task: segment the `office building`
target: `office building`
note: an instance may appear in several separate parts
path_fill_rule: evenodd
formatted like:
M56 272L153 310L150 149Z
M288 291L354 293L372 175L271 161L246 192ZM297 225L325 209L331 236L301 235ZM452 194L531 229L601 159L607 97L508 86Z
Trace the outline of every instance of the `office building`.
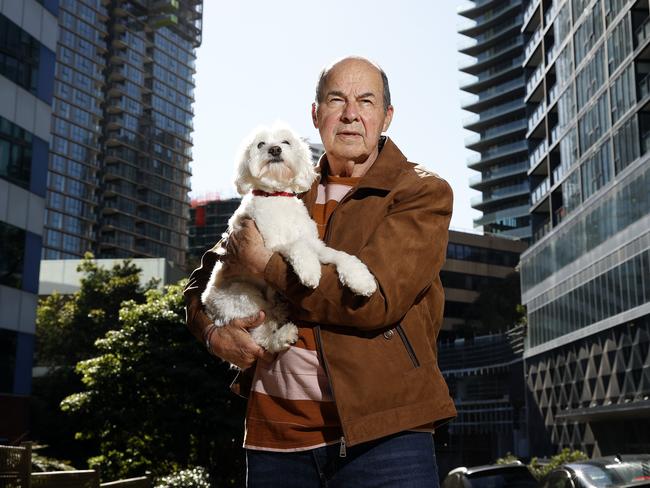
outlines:
M533 244L521 257L522 299L528 310L528 331L525 356L528 388L538 423L531 423L531 444L550 453L564 447L580 449L592 455L650 451L650 199L648 191L650 184L650 13L647 0L586 0L546 1L532 0L526 10L523 30L526 40L526 100L529 123L531 202Z
M52 122L53 142L50 153L43 259L78 259L88 250L100 258L163 257L183 267L187 248L187 222L189 218L190 161L191 157L195 50L201 40L202 0L61 0L58 19L60 30L58 45Z
M448 385L458 413L455 420L436 432L436 451L441 474L455 467L487 464L511 451L523 456L528 453L523 367L523 332L515 308L519 301L519 280L515 270L520 255L526 248L526 242L492 236L450 230L446 261L440 273L445 292L445 306L443 326L438 337L438 364Z
M48 148L50 144L50 125L57 32L57 0L46 0L39 2L32 0L17 1L5 0L0 2L0 413L0 443L12 442L28 432L28 401L31 390L31 383L39 270L42 242L46 187Z
M485 232L513 238L527 239L531 236L530 219L528 212L529 186L527 175L528 148L525 137L529 129L524 102L525 86L522 62L527 55L521 30L524 0L475 0L460 8L459 14L469 20L458 32L468 38L461 43L460 52L473 58L459 69L471 77L460 88L471 95L462 102L462 108L473 114L464 120L464 127L468 130L475 132L466 139L466 147L478 153L469 157L467 163L471 169L480 172L470 178L470 186L482 193L471 200L472 207L482 212L482 216L474 221L474 227L482 227Z
M443 342L468 335L479 335L489 333L504 332L514 324L505 323L495 326L489 317L482 317L473 312L472 307L482 291L487 289L501 287L501 294L508 294L504 287L510 286L510 299L518 302L518 279L514 273L521 253L527 248L526 242L503 238L493 235L482 235L477 233L465 232L451 229L449 233L446 261L441 270L440 275L445 291L445 309L443 325L439 338Z
M191 200L189 232L189 243L188 260L195 268L200 262L201 256L215 245L221 238L223 233L227 231L228 227L228 221L232 215L239 206L241 202L241 198L234 198L222 199L215 195L210 196L206 195L205 197L195 198Z

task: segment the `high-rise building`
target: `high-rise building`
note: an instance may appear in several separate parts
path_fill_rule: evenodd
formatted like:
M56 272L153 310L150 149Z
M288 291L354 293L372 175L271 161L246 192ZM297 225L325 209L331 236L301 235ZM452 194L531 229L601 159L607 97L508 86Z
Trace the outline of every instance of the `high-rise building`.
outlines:
M28 395L31 391L32 364L40 261L45 202L48 151L50 140L50 124L57 32L57 0L52 0L0 1L0 413L0 442L6 443L19 438L27 432Z
M529 124L530 165L533 244L521 257L522 299L528 310L528 332L525 356L528 386L539 423L531 425L531 440L535 453L553 452L560 447L581 448L591 455L650 451L650 172L650 10L647 1L601 0L531 1L526 9L523 31L527 39L525 70L527 74L526 95Z
M216 196L208 196L203 198L194 198L191 202L189 232L189 247L188 256L191 266L197 266L203 254L214 246L221 238L223 233L227 231L228 227L228 221L232 215L239 206L241 202L241 197L222 199Z
M529 194L529 184L527 176L528 148L524 137L529 130L524 105L525 86L522 63L526 54L521 29L523 17L523 0L474 0L460 10L459 14L471 21L458 32L470 38L459 48L461 53L472 56L473 60L459 69L471 76L471 80L463 84L461 88L472 95L463 101L462 108L473 113L464 122L464 127L474 133L466 139L466 147L478 153L469 157L467 163L470 168L481 173L471 177L470 186L482 193L471 200L472 207L482 212L482 216L474 221L475 227L482 227L488 233L523 239L530 239Z
M519 280L515 270L521 253L527 246L524 241L450 230L446 259L440 274L445 293L444 322L438 337L438 364L448 385L458 412L458 418L436 431L436 451L440 472L444 473L456 467L488 464L509 452L527 456L526 428L525 383L523 373L523 348L521 326L517 324L516 306L519 302Z
M195 49L201 42L202 0L60 0L59 29L52 124L53 138L49 168L43 259L79 258L89 249L101 258L163 257L180 266L184 265L187 242L187 223L189 216L190 163L191 159Z

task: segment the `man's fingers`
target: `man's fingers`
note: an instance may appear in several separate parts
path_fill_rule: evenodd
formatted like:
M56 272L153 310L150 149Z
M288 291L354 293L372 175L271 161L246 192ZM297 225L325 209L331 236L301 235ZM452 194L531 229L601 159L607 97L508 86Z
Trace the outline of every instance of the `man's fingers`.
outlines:
M237 325L245 329L253 328L259 326L264 322L265 316L264 311L260 311L257 315L254 315L243 319L239 319L234 321Z
M261 359L263 361L269 363L273 361L276 357L277 354L272 353L260 347L261 351L262 352L258 352L258 356L257 357Z

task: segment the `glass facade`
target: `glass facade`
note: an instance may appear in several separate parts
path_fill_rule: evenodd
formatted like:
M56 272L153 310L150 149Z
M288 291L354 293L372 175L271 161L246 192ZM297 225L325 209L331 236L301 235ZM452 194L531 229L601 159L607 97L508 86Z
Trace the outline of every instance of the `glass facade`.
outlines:
M188 244L189 191L195 48L200 44L202 1L159 2L146 8L142 2L119 0L109 7L97 0L62 0L59 9L60 30L53 124L54 138L50 161L44 259L77 258L89 249L102 258L163 257L183 267Z
M530 224L527 210L529 195L529 185L527 175L527 147L523 143L527 130L534 130L535 117L527 118L523 99L526 91L521 64L530 55L538 38L526 44L520 31L524 13L522 1L512 0L507 2L491 1L473 1L470 6L458 13L472 22L461 28L460 33L470 39L460 48L460 52L474 58L460 70L471 76L471 80L462 86L462 90L473 95L463 103L463 109L473 114L463 121L465 128L476 133L466 139L466 148L479 153L468 158L468 167L480 173L470 179L470 186L482 193L471 201L472 207L482 212L483 216L473 222L476 227L482 226L485 232L499 234L505 237L528 239L530 235Z
M621 452L625 444L614 437L616 414L604 414L594 423L587 408L605 406L614 412L614 402L626 403L625 408L633 413L644 396L620 396L621 385L635 385L633 391L647 391L635 365L612 362L620 369L613 376L610 369L590 368L588 364L601 356L611 363L615 355L602 353L602 344L618 349L609 338L635 337L633 326L639 321L646 323L650 298L650 153L650 7L647 2L631 0L569 0L545 2L530 2L538 12L524 30L542 29L544 50L567 52L572 59L549 56L523 66L528 74L543 66L544 78L538 97L548 101L543 117L551 131L541 142L530 135L531 143L545 144L545 151L530 164L530 181L548 181L541 196L530 207L533 230L533 244L520 258L522 300L529 314L526 344L527 378L553 451L564 447L582 449L592 457L607 452ZM578 402L568 401L566 396L575 397L574 381L543 369L561 359L564 350L581 351L572 375L581 377L589 389L577 393ZM558 43L552 10L567 10L567 18L562 21L566 37ZM650 426L645 420L638 426L647 430ZM530 112L538 106L528 101ZM619 386L611 387L615 375Z

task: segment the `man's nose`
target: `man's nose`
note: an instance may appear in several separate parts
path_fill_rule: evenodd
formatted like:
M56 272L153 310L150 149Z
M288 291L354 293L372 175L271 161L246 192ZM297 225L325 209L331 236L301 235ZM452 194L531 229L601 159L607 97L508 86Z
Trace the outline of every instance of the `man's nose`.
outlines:
M282 152L282 148L281 147L276 145L269 148L268 151L269 154L274 157L278 157L281 153Z
M358 105L354 102L347 102L341 115L342 121L348 123L354 121L358 119Z

